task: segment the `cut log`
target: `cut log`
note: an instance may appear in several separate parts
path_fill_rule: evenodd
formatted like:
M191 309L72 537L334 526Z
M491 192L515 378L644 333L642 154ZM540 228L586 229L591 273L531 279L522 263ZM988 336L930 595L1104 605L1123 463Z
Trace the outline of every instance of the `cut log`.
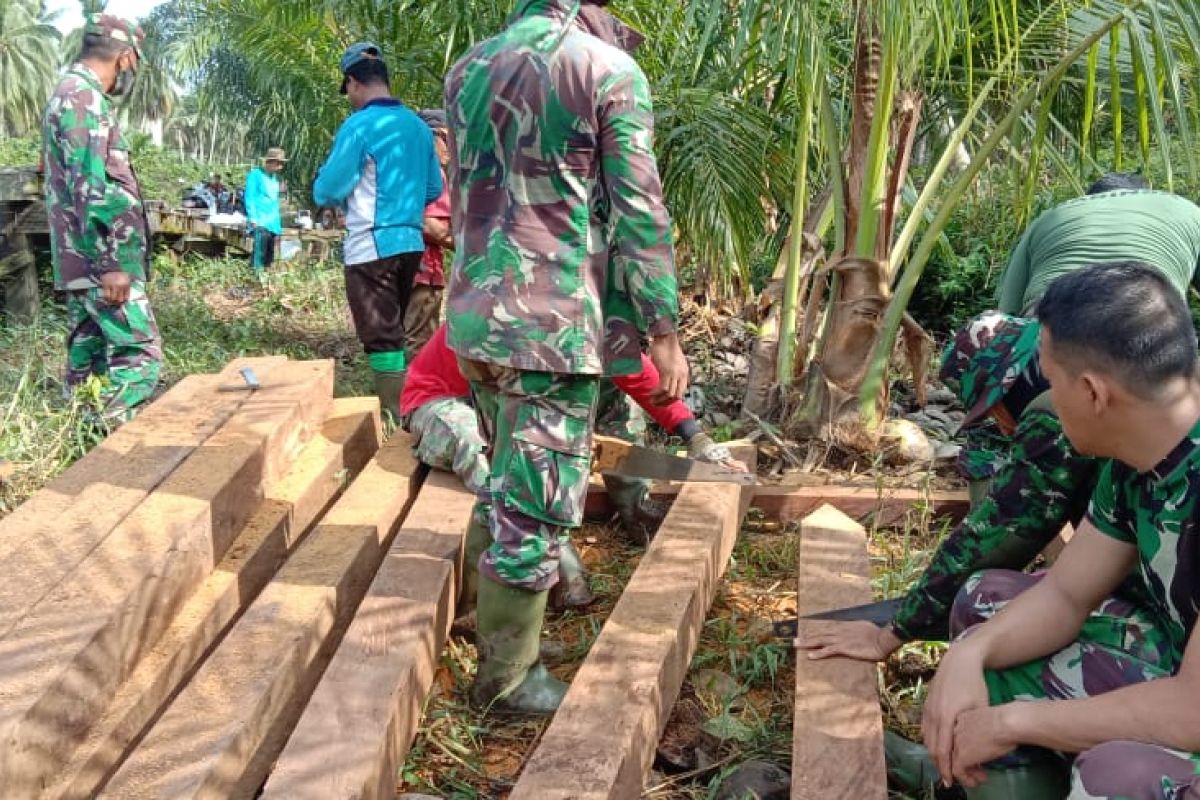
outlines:
M825 800L837 797L885 800L887 796L882 719L877 690L877 665L843 658L812 660L799 652L796 661L795 708L791 800ZM802 521L797 612L801 616L872 602L865 530L833 506L824 506Z
M396 772L411 745L451 621L464 533L475 499L452 474L433 472L426 479L419 496L329 666L266 783L263 800L369 800L395 797Z
M109 777L126 750L209 650L267 583L314 522L340 492L348 477L358 473L377 451L381 437L379 404L375 398L336 399L320 434L304 448L291 471L280 481L237 537L230 551L177 615L170 628L141 661L59 774L53 786L41 796L46 800L68 800L93 796Z
M356 608L378 568L393 533L403 520L417 491L416 464L407 435L399 433L388 441L243 615L117 771L100 796L122 800L209 798L230 798L278 715L288 707L298 687L311 680L314 662L339 617L348 618Z
M685 484L576 676L563 702L511 793L510 800L623 800L640 796L658 741L684 679L719 580L728 562L753 488L721 483Z
M418 728L420 716L454 612L455 577L460 569L462 537L476 499L453 475L431 472L392 546L334 657L267 781L263 797L281 800L365 800L395 796L397 764L402 764Z
M770 518L786 522L798 520L825 504L830 504L858 521L873 517L874 524L885 527L902 523L906 515L924 506L928 506L933 516L950 518L957 523L969 511L969 499L965 491L924 491L913 489L891 488L880 489L873 486L779 486L767 485L756 487L751 506L759 509ZM585 507L586 516L593 519L610 516L614 513L602 484L591 484ZM678 494L681 483L654 483L652 496L668 501Z
M236 360L218 375L195 375L184 378L138 416L120 428L0 521L0 634L7 631L16 620L75 568L142 500L231 417L249 396L246 392L218 392L219 387L234 381L238 367L251 366L262 379L286 360L282 357Z
M43 787L53 768L77 745L142 655L158 640L184 602L203 582L262 499L269 464L276 474L288 457L282 453L296 447L323 420L331 402L333 362L290 362L272 370L261 386L228 421L127 516L79 566L18 622L0 642L0 783L13 798Z

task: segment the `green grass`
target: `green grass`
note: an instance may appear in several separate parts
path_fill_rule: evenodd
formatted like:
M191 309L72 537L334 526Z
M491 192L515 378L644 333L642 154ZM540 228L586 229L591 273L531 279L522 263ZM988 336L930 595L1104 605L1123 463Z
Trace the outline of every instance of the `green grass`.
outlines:
M194 258L178 261L159 255L149 291L164 343L164 383L169 386L187 374L219 371L232 358L277 353L296 359L331 358L336 360L335 396L373 394L372 380L351 326L345 302L341 267L327 263L280 267L261 287L249 271L245 260ZM6 513L94 446L101 434L82 422L90 401L84 392L64 397L63 372L67 326L61 307L48 298L49 291L39 319L34 325L0 324L0 458L15 463L18 472L0 486L0 516Z

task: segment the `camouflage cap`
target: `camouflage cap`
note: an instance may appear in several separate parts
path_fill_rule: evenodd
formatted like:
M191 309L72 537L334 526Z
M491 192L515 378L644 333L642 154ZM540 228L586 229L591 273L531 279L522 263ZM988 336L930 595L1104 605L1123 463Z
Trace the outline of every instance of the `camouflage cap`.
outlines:
M114 40L131 46L141 58L141 46L144 41L145 35L141 27L133 23L111 14L91 13L86 16L85 20L84 33L96 35Z
M956 335L943 354L940 377L958 396L967 412L961 427L967 427L981 420L995 404L1003 398L1037 353L1040 326L1035 320L1011 316L997 311L987 311L968 322Z

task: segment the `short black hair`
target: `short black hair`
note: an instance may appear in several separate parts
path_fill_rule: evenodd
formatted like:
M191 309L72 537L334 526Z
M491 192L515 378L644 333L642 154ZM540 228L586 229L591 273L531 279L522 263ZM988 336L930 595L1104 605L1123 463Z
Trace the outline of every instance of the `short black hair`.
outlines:
M131 49L131 45L106 36L94 33L89 33L84 35L78 60L90 58L105 61L113 61L126 50Z
M352 78L365 85L382 85L390 89L389 73L385 62L377 58L366 58L351 66L345 73L345 77ZM342 84L345 85L345 78Z
M1088 188L1087 194L1091 195L1120 190L1142 190L1150 188L1147 180L1142 174L1135 172L1112 172L1104 175Z
M1076 374L1086 368L1096 368L1117 379L1125 389L1142 398L1154 399L1170 379L1194 376L1197 365L1197 340L1188 306L1176 288L1156 270L1142 262L1128 261L1099 264L1072 271L1053 281L1037 306L1037 318L1051 336L1056 358L1061 356L1065 367Z

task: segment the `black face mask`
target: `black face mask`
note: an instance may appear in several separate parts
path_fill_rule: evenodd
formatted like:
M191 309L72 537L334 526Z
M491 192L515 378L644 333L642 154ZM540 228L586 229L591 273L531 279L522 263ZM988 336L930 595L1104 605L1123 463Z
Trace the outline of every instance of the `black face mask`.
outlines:
M114 87L110 93L111 96L118 97L126 97L131 93L134 86L137 73L137 68L130 68L128 69L118 69Z
M110 94L116 97L124 97L130 94L134 84L136 73L132 70L120 70L117 75L114 87Z

